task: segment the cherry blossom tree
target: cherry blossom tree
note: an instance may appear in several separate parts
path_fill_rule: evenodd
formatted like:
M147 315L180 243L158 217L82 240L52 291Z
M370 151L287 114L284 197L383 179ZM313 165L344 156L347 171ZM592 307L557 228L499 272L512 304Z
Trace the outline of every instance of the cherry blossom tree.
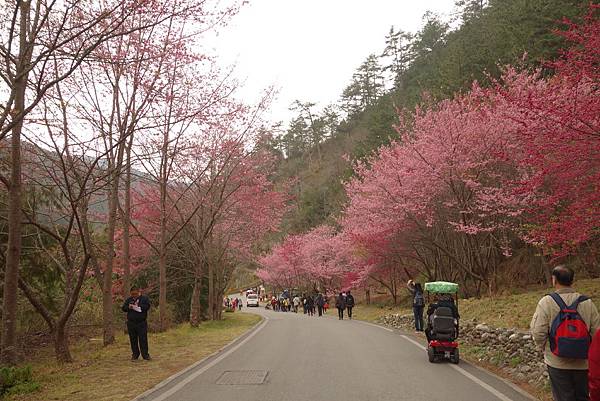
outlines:
M538 74L508 70L504 80L504 85L497 88L504 103L503 118L516 126L515 140L520 144L523 150L518 162L524 173L518 193L531 199L530 207L531 221L526 237L530 242L545 249L545 253L557 257L577 253L597 239L600 216L600 97L598 93L599 72L597 66L600 60L600 22L596 16L598 5L592 5L583 25L577 25L567 21L568 31L561 33L571 45L558 60L549 64L554 70L554 76L548 79Z

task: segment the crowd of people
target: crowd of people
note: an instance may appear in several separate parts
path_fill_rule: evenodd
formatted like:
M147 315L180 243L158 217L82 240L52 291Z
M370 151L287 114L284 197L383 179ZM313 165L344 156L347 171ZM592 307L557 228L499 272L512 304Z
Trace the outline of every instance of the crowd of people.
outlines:
M242 309L243 303L242 299L236 297L234 298L225 297L223 301L223 305L225 308L233 311Z
M278 312L289 312L298 313L301 309L304 314L311 316L323 316L330 307L329 297L322 293L318 292L314 294L301 294L290 295L288 291L284 291L281 295L277 296L273 294L267 300L266 308ZM340 293L335 298L335 306L338 311L338 317L342 321L346 310L349 318L352 319L352 311L356 301L350 291Z

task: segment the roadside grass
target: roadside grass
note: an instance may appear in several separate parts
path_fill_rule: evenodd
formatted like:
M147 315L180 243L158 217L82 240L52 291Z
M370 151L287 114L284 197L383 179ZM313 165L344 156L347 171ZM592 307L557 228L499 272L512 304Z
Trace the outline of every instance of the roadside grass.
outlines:
M531 318L541 297L553 291L551 288L539 288L531 291L493 297L487 297L478 299L474 298L469 299L459 300L459 308L462 319L470 319L474 318L479 322L484 322L494 327L515 328L522 330L528 330ZM600 307L600 279L589 279L574 282L574 287L577 291L592 298L597 307Z
M376 322L380 318L386 315L395 314L405 314L412 313L412 309L410 309L408 305L394 306L390 306L375 304L368 305L364 304L359 304L354 307L353 312L353 318L359 320L370 322ZM337 311L335 308L331 311L337 316Z
M31 365L36 382L40 384L41 390L33 393L9 396L7 401L48 401L52 400L69 401L128 401L170 376L203 358L215 352L260 321L260 316L244 313L227 313L222 321L204 322L197 328L192 328L186 322L164 333L149 333L150 354L154 360L148 362L143 360L136 362L130 362L131 353L128 338L125 334L119 333L113 346L103 347L101 341L81 341L72 345L71 350L75 362L71 364L57 364L50 350L42 350L31 356L27 363Z

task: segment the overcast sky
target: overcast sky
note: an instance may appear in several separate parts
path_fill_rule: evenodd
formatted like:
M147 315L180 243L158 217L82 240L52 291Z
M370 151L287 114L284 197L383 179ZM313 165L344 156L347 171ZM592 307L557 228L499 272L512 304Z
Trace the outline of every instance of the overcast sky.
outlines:
M271 119L287 122L292 114L287 109L295 99L317 102L321 106L336 102L349 82L355 69L372 53L380 54L385 45L385 37L392 25L397 29L414 32L421 26L423 15L428 9L446 17L453 9L454 0L251 0L214 41L214 48L221 62L236 65L236 76L245 81L245 88L239 93L248 101L254 101L263 88L274 86L279 92L272 107Z

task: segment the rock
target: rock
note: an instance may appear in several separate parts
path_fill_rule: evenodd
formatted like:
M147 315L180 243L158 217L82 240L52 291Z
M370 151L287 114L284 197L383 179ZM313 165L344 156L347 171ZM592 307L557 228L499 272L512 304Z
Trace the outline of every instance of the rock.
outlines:
M486 325L482 323L483 324L477 324L475 328L475 330L486 332L489 332L490 330L490 328Z
M529 366L527 365L521 365L519 369L521 373L527 373L531 371L533 369Z
M520 338L520 336L518 334L514 333L509 336L509 340L515 342L519 340Z
M522 339L525 341L530 341L532 340L532 336L530 334L526 334L522 336Z

